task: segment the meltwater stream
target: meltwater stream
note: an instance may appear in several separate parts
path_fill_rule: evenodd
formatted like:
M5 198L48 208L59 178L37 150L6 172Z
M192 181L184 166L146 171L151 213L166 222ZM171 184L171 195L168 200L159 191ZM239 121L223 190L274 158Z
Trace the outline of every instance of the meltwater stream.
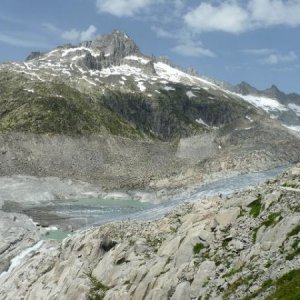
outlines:
M159 219L176 207L184 203L190 203L195 202L207 197L215 196L220 194L227 195L237 192L264 182L269 179L273 178L284 171L287 167L280 167L271 170L238 175L223 179L220 179L210 183L201 186L188 193L183 194L173 197L169 201L137 212L122 216L115 216L106 218L98 221L97 224L101 224L109 222L118 221L129 219L134 220L142 220L147 221Z
M159 204L144 203L137 200L129 199L103 199L99 198L81 199L51 200L38 203L28 203L20 206L20 204L15 206L13 202L8 206L4 206L4 210L12 212L20 212L29 216L36 222L44 226L56 226L64 231L68 231L71 229L77 229L111 222L129 220L152 220L160 218L177 206L186 202L193 202L198 201L206 197L217 195L220 193L226 195L242 190L248 187L256 185L274 177L285 170L287 167L282 167L271 170L232 176L232 177L218 180L211 183L202 185L192 190L173 197L163 203ZM56 232L57 236L65 236L59 232Z

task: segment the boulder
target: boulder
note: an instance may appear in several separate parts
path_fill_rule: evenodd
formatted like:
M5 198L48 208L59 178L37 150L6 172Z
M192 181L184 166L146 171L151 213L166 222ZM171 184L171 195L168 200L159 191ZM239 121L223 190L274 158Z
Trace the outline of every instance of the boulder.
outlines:
M299 214L294 216L289 218L290 219L285 219L280 222L273 227L268 227L259 237L259 241L261 245L261 248L265 251L278 251L279 246L280 247L287 237L287 234L292 231L292 230L295 226L300 224L300 218Z
M240 214L240 208L236 207L232 207L232 208L225 209L221 209L215 218L216 221L222 229L233 223L237 218Z
M176 288L175 293L172 295L171 300L179 300L190 299L190 283L185 281L185 282L180 283Z
M276 202L280 197L281 196L281 192L277 191L275 191L270 194L268 194L263 197L263 201L265 205L265 209L268 209L272 203Z
M191 297L196 298L200 296L200 294L199 296L200 291L207 282L211 276L212 277L214 275L216 268L216 264L212 261L205 261L200 264L198 272L195 275L194 280L191 285L190 289L190 293Z

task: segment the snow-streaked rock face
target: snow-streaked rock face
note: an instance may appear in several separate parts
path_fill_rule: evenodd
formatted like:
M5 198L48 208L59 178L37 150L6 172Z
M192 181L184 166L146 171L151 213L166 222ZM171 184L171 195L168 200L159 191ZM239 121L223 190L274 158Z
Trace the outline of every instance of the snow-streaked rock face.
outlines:
M137 83L142 80L146 80L150 84L157 85L162 88L170 83L180 83L192 86L199 86L208 89L218 89L217 85L207 80L200 77L191 75L156 59L152 57L147 57L142 54L134 42L125 34L115 30L112 34L99 37L95 40L90 42L85 42L77 46L68 45L57 48L47 53L33 52L24 63L1 64L0 69L4 69L9 68L15 72L24 74L28 76L33 80L53 80L59 76L66 80L77 84L80 82L90 85L92 87L101 83L105 84L112 82L104 79L109 77L116 76L130 76ZM122 83L114 82L112 87L121 87ZM136 83L136 90L143 92L140 88Z
M300 125L300 95L294 94L286 94L281 91L275 86L273 85L269 88L265 90L258 90L253 87L245 82L243 82L238 85L234 87L227 87L230 91L256 107L266 112L271 118L280 120L284 126L288 127L291 130L297 132Z
M209 99L218 101L219 96L227 98L236 98L264 111L272 117L278 119L292 130L300 126L300 106L295 103L284 103L276 97L283 94L275 88L267 90L265 94L259 93L253 88L245 83L233 91L227 90L228 85L196 75L192 75L173 66L165 61L143 55L134 41L122 32L115 31L111 34L98 37L96 40L82 43L78 46L66 45L43 54L38 52L32 53L24 63L13 63L0 65L0 70L8 70L27 76L33 80L44 82L60 79L74 87L84 91L94 90L103 94L107 88L124 91L128 93L145 93L149 98L157 96L158 90L175 91L171 84L181 84L191 88L185 94L190 99L199 98L199 91L204 90L210 93ZM33 92L29 88L27 92ZM198 116L198 120L204 117Z
M296 133L296 135L300 133L300 126L293 126L283 125L286 127L291 130L291 131Z
M146 64L150 62L151 61L142 57L132 55L130 56L125 57L125 60L130 60L137 61L143 64Z
M258 107L270 113L274 111L286 111L289 109L288 108L281 104L275 99L273 99L265 97L249 95L238 95L241 97L246 101L257 107Z
M149 97L157 96L159 90L172 91L177 90L171 86L173 83L187 85L196 88L198 87L207 90L216 90L217 86L196 76L192 76L180 70L161 62L157 62L152 58L146 57L139 53L125 56L112 50L103 50L100 44L101 38L98 42L98 47L94 47L93 44L88 43L75 47L67 46L53 50L48 53L32 57L31 59L23 63L18 63L4 64L0 65L0 70L4 71L9 69L11 71L28 77L33 81L47 82L59 79L66 83L83 91L94 90L104 94L106 89L120 90L127 93L145 93ZM190 98L198 98L196 92L189 91L186 95ZM26 89L29 93L34 93L34 89Z
M234 95L242 99L252 105L262 110L268 114L272 119L277 119L281 121L284 126L295 132L299 132L300 120L299 115L300 117L300 106L294 103L284 103L280 102L280 99L270 97L266 95L248 94L249 95L240 94L235 92L227 91L229 94Z
M207 80L203 79L200 77L190 75L184 72L165 63L161 62L158 62L153 64L157 73L160 77L168 81L176 83L184 83L193 86L193 85L198 86L203 86L209 88L216 89L219 87L218 86Z
M289 102L288 107L292 110L299 116L300 116L300 105L294 104L295 103L290 103Z

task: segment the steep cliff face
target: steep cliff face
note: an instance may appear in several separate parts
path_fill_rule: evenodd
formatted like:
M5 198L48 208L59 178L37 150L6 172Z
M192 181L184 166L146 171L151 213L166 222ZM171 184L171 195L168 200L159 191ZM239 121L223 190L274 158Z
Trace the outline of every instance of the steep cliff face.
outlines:
M49 241L37 245L34 250L12 269L0 276L0 298L7 299L25 298L30 300L41 299L158 299L188 300L193 299L286 299L288 289L288 299L299 299L300 214L298 196L300 189L300 165L256 188L226 197L202 199L193 204L187 204L174 210L161 220L150 222L125 222L109 224L83 231L61 242Z

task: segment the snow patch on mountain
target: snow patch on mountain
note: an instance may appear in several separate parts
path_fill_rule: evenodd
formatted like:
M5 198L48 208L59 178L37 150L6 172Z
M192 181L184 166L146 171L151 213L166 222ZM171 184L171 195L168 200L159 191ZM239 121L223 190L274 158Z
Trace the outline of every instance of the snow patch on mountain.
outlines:
M253 121L253 119L251 117L247 116L245 117L251 124Z
M249 103L253 105L258 108L260 108L269 113L273 111L288 111L288 108L285 106L281 104L275 99L270 98L262 96L246 95L244 95L236 93L231 93L243 99Z
M300 106L293 103L289 103L291 104L288 104L288 107L292 110L299 116L300 116Z
M284 124L282 125L289 129L300 134L300 126L289 126Z
M127 60L131 60L140 62L142 64L147 64L151 61L142 57L135 56L131 55L133 56L128 56L124 58Z
M192 85L204 85L208 86L212 88L219 88L218 86L206 80L199 77L193 76L186 73L165 63L161 62L156 62L158 63L154 63L154 66L155 70L159 77L163 78L171 82L178 83L184 83Z
M34 93L34 90L32 89L26 89L26 88L23 90L31 93Z
M199 118L195 120L198 124L204 125L206 127L211 127L200 118Z
M197 96L191 91L187 91L186 94L189 98L192 98Z
M84 47L76 47L74 48L66 49L62 51L62 57L64 57L70 54L70 53L84 51L89 52L94 58L95 56L95 58L100 56L100 53L95 51L90 48Z
M164 90L169 91L173 91L177 89L174 88L169 86L165 86L164 89Z
M144 74L142 69L137 67L130 66L125 64L122 65L118 66L113 66L103 69L99 72L101 76L106 77L113 75L128 76L136 76L138 80L141 79L147 79L150 77Z
M137 85L141 92L143 92L147 89L146 88L143 81L138 82L138 85Z
M75 61L77 61L75 60L81 59L85 57L85 55L81 55L79 56L75 56L70 60Z

